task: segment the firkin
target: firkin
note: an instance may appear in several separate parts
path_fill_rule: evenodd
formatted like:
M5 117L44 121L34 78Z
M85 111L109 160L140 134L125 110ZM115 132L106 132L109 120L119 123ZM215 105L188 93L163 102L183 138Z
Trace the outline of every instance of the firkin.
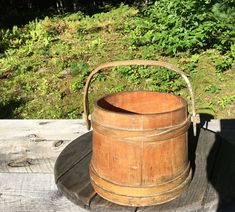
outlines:
M186 189L190 182L191 178L191 170L188 158L188 139L187 132L191 122L190 116L188 114L188 107L187 103L183 98L171 94L152 91L132 91L128 92L121 92L108 95L96 101L91 119L93 129L92 148L92 158L90 164L90 176L91 182L96 192L105 199L118 204L130 206L147 206L160 204L171 200L177 197ZM84 109L86 119L88 122L88 99L87 94L90 81L93 75L103 68L121 65L155 65L168 68L175 71L171 64L155 61L144 61L123 61L106 64L94 70L88 78L85 90ZM186 81L189 88L193 106L194 108L194 97L193 97L190 83ZM177 72L182 76L182 72L176 69Z

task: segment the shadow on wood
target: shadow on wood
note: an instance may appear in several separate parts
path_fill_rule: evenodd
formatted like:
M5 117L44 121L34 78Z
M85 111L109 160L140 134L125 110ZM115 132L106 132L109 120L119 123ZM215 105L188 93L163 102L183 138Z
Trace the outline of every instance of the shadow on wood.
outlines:
M189 160L192 168L193 174L193 178L195 173L196 165L195 161L196 159L196 153L198 142L199 137L201 132L202 126L206 125L208 122L214 118L214 116L210 114L208 114L202 113L204 114L199 114L200 116L200 123L197 127L197 133L195 137L193 134L193 129L192 124L190 127L188 131L188 154Z
M214 210L219 211L235 211L235 137L231 133L233 128L235 130L235 119L228 120L220 120L220 133L217 133L216 141L212 147L209 154L207 158L207 175L208 181L212 184L208 188L206 197L205 202L209 201L217 196L218 201L215 206ZM215 163L213 162L214 154L218 154L217 155ZM230 126L230 134L227 132ZM210 206L205 204L205 208ZM212 172L209 171L212 167Z

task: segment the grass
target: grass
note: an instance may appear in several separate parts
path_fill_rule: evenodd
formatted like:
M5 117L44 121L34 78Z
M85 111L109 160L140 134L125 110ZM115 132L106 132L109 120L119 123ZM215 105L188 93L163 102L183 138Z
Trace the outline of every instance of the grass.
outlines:
M182 54L172 57L161 56L154 46L148 46L134 47L130 41L130 34L126 29L126 23L138 15L138 9L122 6L106 13L102 13L89 17L79 13L33 21L21 28L14 28L10 31L2 31L1 37L0 72L0 118L81 118L82 110L83 86L90 71L102 63L118 60L135 59L148 59L169 61L185 71L192 83L196 98L197 113L207 113L212 115L216 118L230 118L235 116L235 79L234 63L224 71L217 71L214 57L224 58L214 50L209 50L196 55ZM157 90L173 92L189 100L189 96L182 80L175 76L169 75L163 70L154 70L143 67L138 70L134 66L133 69L110 69L96 76L89 90L90 104L91 109L94 101L103 95L124 90L145 89Z
M197 108L197 113L208 113L212 115L217 118L231 118L235 116L234 102L232 101L224 107L220 103L223 99L227 99L235 94L234 86L235 88L235 72L234 68L227 71L223 73L218 73L213 65L207 55L202 55L199 61L195 73L190 74L190 79L192 79L193 87L195 92Z

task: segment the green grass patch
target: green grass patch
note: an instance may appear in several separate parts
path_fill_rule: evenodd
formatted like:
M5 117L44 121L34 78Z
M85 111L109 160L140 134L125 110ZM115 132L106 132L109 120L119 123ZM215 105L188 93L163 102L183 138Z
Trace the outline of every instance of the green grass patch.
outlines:
M191 80L195 94L197 111L201 113L208 113L218 118L235 117L235 109L234 105L235 99L235 71L234 67L235 47L230 37L226 40L225 33L233 33L229 27L225 28L216 22L207 22L207 18L203 19L201 26L195 26L200 17L201 12L196 14L197 21L193 19L194 28L189 20L178 23L171 23L170 19L174 22L181 14L173 4L160 13L165 14L160 20L156 11L165 1L161 0L158 4L153 5L147 10L141 10L123 5L108 12L87 16L80 12L41 20L35 20L20 28L16 27L10 30L0 30L0 118L80 118L83 111L82 104L83 90L87 77L92 70L99 65L111 61L137 59L164 60L174 64L185 72ZM183 96L189 102L189 95L184 82L178 75L170 71L160 68L131 66L133 67L119 67L106 70L96 75L89 90L90 105L91 109L94 101L105 94L127 90L141 89L168 92ZM209 34L221 28L225 46L220 49L221 41L208 45ZM166 15L174 8L173 19ZM186 15L190 9L183 8ZM205 27L204 31L199 31L200 27ZM180 31L174 31L178 25ZM199 34L195 36L195 29ZM169 34L169 29L174 30ZM185 33L187 26L189 31Z

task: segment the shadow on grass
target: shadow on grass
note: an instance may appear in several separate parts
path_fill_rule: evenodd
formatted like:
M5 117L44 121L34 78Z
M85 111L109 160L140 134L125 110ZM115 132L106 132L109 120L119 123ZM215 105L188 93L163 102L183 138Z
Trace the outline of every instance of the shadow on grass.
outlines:
M14 119L19 118L15 113L15 109L16 109L21 106L25 104L26 103L22 100L11 100L9 101L5 104L0 104L0 119Z
M96 0L83 0L79 1L69 0L62 0L36 1L32 0L26 1L15 1L14 3L10 2L4 2L0 0L1 5L0 10L0 28L11 28L15 25L20 26L24 25L33 20L37 18L41 19L47 16L61 15L74 12L81 11L86 15L92 15L96 13L103 12L107 11L110 8L118 6L122 3L130 5L136 4L136 0L104 0L100 1Z

